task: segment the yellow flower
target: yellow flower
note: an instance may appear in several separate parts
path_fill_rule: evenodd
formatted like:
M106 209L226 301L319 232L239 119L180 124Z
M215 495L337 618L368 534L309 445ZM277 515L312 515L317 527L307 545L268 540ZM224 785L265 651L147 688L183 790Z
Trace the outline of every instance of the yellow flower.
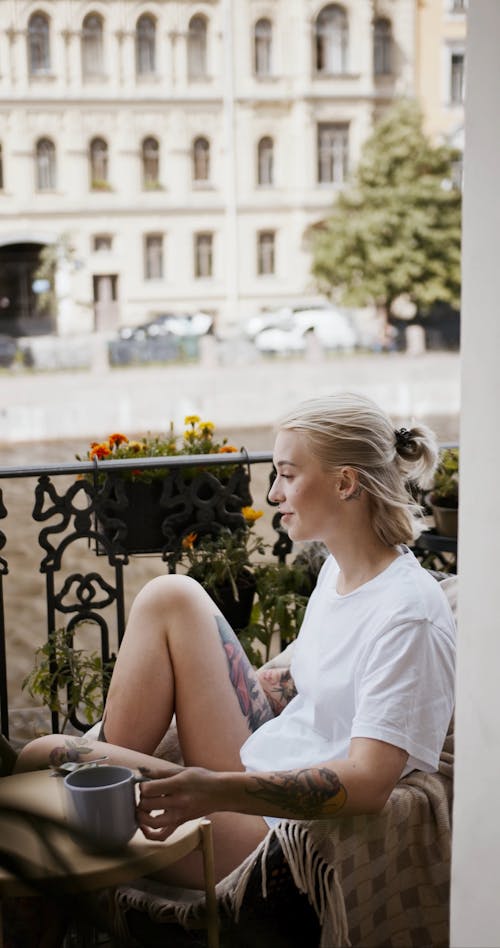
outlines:
M196 415L190 415L185 417L184 422L185 425L195 425L200 422L200 417Z
M251 525L258 519L263 516L263 511L257 510L249 506L241 507L241 512L246 522Z
M141 451L146 449L146 445L142 442L136 441L129 441L128 444L129 449L135 453L139 453Z
M200 422L199 426L199 430L200 434L205 435L212 434L215 429L215 424L209 421Z

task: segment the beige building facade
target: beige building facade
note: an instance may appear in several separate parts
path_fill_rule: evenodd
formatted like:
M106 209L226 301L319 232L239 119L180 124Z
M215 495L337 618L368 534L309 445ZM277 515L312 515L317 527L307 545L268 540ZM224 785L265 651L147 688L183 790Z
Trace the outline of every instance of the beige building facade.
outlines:
M0 13L0 330L25 335L35 332L78 333L140 323L163 312L205 310L214 314L217 330L230 332L263 308L317 299L305 235L310 225L324 217L355 162L377 115L397 96L416 94L418 0L343 0L342 4L313 0L94 0L1 0ZM41 248L56 265L52 288L36 269ZM52 315L42 305L48 288L56 297Z
M416 40L416 94L421 103L424 114L426 130L434 140L447 142L463 152L464 142L464 125L466 26L467 0L418 0Z

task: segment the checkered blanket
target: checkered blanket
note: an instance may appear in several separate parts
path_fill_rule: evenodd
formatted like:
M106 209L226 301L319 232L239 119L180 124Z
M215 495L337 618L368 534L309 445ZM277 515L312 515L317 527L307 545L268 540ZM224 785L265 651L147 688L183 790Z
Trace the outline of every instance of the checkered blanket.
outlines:
M450 822L453 762L453 734L450 730L442 752L439 772L435 774L412 773L400 781L380 814L338 818L326 821L281 821L243 864L216 886L221 912L237 921L250 875L259 863L262 894L267 895L266 859L273 840L278 839L297 888L306 893L321 923L320 948L352 946L366 948L445 948L450 943L448 926L451 832ZM115 899L117 914L123 927L129 908L145 912L157 923L177 921L188 928L198 928L203 915L203 899L191 892L170 889L144 879L141 884L118 888Z

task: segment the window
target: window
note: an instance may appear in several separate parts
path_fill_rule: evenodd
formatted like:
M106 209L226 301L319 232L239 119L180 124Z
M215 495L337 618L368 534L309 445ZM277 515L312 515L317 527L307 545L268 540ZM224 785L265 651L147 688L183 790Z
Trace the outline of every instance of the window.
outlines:
M348 148L349 126L344 123L323 123L318 126L318 183L342 184L347 176L348 166Z
M41 138L36 145L36 188L40 191L53 190L56 186L56 172L55 147L52 141L47 138Z
M254 68L256 76L261 77L270 77L272 70L272 23L267 19L261 19L255 24L254 37Z
M188 78L191 80L199 80L207 77L207 27L206 20L201 16L194 16L189 23L188 32Z
M139 18L137 23L136 34L136 71L138 76L147 76L155 73L156 63L156 27L154 19L150 16L144 15Z
M346 11L340 6L333 4L323 8L318 17L316 23L316 68L318 73L329 75L341 74L347 72L348 32L348 21Z
M159 234L148 234L145 238L145 279L150 280L161 279L163 276L163 235Z
M194 253L195 257L194 262L194 267L195 277L200 278L212 277L213 273L213 235L210 233L195 233Z
M275 232L271 231L260 231L257 236L257 269L258 275L273 275L275 272Z
M257 150L258 170L257 178L259 186L272 186L274 182L274 147L272 137L266 136L259 141Z
M383 18L379 18L374 22L373 44L374 42L373 54L374 72L375 76L391 75L392 71L392 29L390 21Z
M96 14L92 13L85 17L83 21L81 46L82 58L82 73L84 78L90 79L103 76L103 26L101 17Z
M47 73L50 68L49 24L48 18L40 13L36 13L31 16L28 25L28 66L30 75L34 76Z
M159 186L159 158L160 154L159 147L159 143L157 139L153 137L148 137L143 140L142 147L142 172L143 186L145 189L150 188L155 188Z
M101 138L93 138L90 144L89 157L90 155L90 170L91 188L95 190L105 190L109 188L108 175L108 147L106 141Z
M92 248L94 252L110 252L112 249L112 236L108 234L95 234L92 240Z
M452 51L450 61L450 102L454 105L461 105L464 101L465 71L465 57L464 52Z
M208 140L203 137L197 137L193 143L192 157L193 171L193 181L197 183L204 183L210 181L210 146Z
M465 13L467 8L467 0L450 0L450 9L452 13Z

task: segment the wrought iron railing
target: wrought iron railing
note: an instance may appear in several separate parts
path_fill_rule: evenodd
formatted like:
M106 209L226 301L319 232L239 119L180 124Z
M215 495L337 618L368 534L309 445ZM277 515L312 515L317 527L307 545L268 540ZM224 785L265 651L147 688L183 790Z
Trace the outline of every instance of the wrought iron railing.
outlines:
M130 497L127 488L134 484L143 487L138 472L146 479L154 468L156 477L151 486L156 495L157 539L149 542L138 552L155 552L170 571L175 570L181 536L189 531L208 532L215 525L234 527L245 522L240 512L242 505L251 505L250 472L252 464L271 464L271 452L249 453L242 449L240 453L113 460L101 462L97 460L55 465L13 467L0 469L1 482L16 478L37 478L32 513L33 520L43 525L37 540L42 552L38 570L45 575L47 632L53 632L63 620L70 638L79 622L92 622L99 628L102 660L107 661L110 655L110 622L119 647L125 630L124 571L129 563L131 525L128 518L131 512L140 517L139 533L145 533L146 517L142 505L145 497ZM9 570L5 549L9 533L15 534L16 524L8 521L8 498L0 486L0 669L0 719L2 734L9 735L6 644L9 634L5 619L3 579ZM66 571L66 558L75 543L85 540L91 557L82 569ZM273 552L283 562L292 545L279 526L279 517L273 517L273 525L278 532ZM58 716L52 713L53 730L58 730ZM60 488L61 478L71 480ZM135 474L132 482L122 476Z
M175 571L182 536L191 531L201 533L210 531L214 524L233 527L242 522L241 505L251 505L250 474L253 465L269 464L269 485L273 478L272 452L247 452L243 448L240 453L200 455L81 462L65 464L0 468L0 483L19 478L37 478L31 515L34 521L43 525L37 538L41 551L39 570L45 576L46 615L47 633L52 633L63 621L70 639L79 622L91 622L98 627L102 660L109 660L111 632L119 647L125 630L125 570L129 563L131 526L126 517L131 510L140 515L139 535L146 533L146 516L139 502L127 492L125 475L140 471L144 478L154 470L161 473L155 483L159 540L147 542L143 551L155 551L167 570ZM9 737L9 713L7 679L7 642L9 638L4 605L4 578L10 571L5 549L9 535L15 536L17 522L9 523L8 497L0 485L0 721L2 734ZM456 570L456 541L443 541L429 534L429 541L423 538L414 550L427 566ZM276 511L270 520L275 539L272 552L279 562L284 562L293 545L280 526L280 516ZM74 569L74 555L68 568L66 562L75 543L86 544L86 554L78 557L79 569ZM52 728L58 731L58 714L52 713Z

